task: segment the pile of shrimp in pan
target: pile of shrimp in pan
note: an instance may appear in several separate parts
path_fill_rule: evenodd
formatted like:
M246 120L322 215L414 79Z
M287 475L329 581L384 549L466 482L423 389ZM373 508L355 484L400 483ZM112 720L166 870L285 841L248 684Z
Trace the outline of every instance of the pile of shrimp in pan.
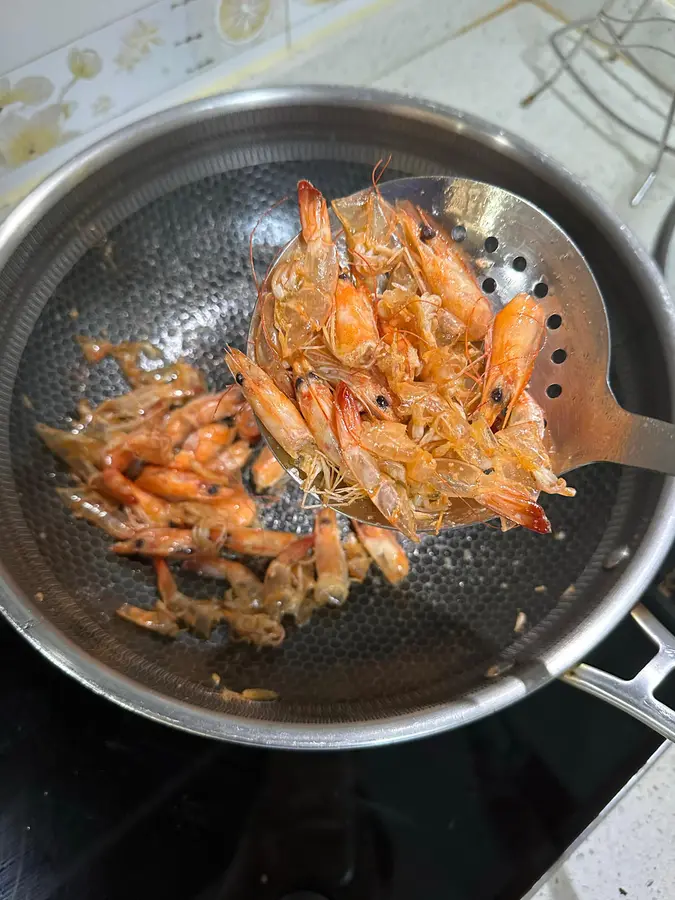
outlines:
M504 530L519 525L544 534L552 528L538 500L541 491L572 496L575 491L553 472L545 444L546 423L543 412L526 390L545 332L545 313L535 298L521 292L495 314L459 247L428 214L408 203L393 207L383 200L374 179L373 189L331 203L343 230L346 253L336 245L325 199L308 180L297 184L302 235L277 260L259 290L259 324L251 344L255 363L237 350L228 351L227 363L260 421L303 473L303 487L335 506L368 497L391 525L415 541L418 531L498 516Z
M352 581L363 582L373 560L392 584L401 580L408 573L408 559L393 532L354 523L355 531L342 538L335 513L327 508L316 512L313 534L301 535L259 527L258 505L279 499L286 473L261 440L257 423L239 385L233 384L218 393L208 393L202 373L185 362L162 364L160 350L145 341L121 344L78 338L88 363L96 363L108 356L115 357L132 389L92 407L86 400L80 401L77 418L68 432L39 423L36 430L49 449L66 463L73 477L72 485L56 491L75 516L94 524L116 540L111 549L118 555L146 557L155 567L159 597L152 610L123 603L117 611L124 620L171 638L184 629L206 639L218 623L227 622L230 638L262 646L277 646L285 639L284 616L290 616L303 625L317 607L343 605ZM228 583L221 596L195 600L180 591L170 564ZM270 560L262 579L235 556L261 557ZM142 368L141 357L158 362L159 368ZM252 460L245 477L241 470ZM250 480L255 496L245 486Z

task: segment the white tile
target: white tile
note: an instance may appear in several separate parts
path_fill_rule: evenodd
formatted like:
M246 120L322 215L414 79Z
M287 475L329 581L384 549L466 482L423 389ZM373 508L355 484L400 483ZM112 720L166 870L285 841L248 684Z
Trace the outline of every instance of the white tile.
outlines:
M251 80L247 84L270 82L287 84L316 83L372 85L375 80L382 77L408 63L414 65L416 59L432 48L442 44L464 27L499 8L503 4L493 0L424 0L423 6L417 0L395 0L395 2L384 2L365 22L359 21L338 30L300 55Z

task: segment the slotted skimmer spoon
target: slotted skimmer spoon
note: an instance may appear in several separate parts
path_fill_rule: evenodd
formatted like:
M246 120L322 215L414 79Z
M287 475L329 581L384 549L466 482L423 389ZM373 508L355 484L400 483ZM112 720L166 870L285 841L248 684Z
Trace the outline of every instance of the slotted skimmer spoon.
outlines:
M546 414L553 470L559 475L594 462L614 462L675 476L675 424L629 413L619 404L609 384L610 341L608 320L604 300L587 262L570 238L552 219L533 204L502 188L470 179L439 176L397 179L379 185L383 198L391 204L406 200L431 214L446 229L472 263L485 293L497 309L521 291L534 295L546 311L546 343L538 356L529 389ZM388 524L369 499L334 508L355 519L381 525ZM469 511L465 502L449 509L444 520L444 528L494 517L492 513ZM301 478L291 458L262 427L273 453L297 482ZM259 312L256 306L249 335L249 355L254 359L253 338L259 325ZM298 236L286 248L294 246Z

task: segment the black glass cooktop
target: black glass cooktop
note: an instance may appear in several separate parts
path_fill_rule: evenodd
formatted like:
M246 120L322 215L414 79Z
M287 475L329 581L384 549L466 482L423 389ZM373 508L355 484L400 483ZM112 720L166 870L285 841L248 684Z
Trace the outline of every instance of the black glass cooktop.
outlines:
M514 900L523 896L657 748L661 739L628 716L561 683L555 683L507 711L459 731L405 745L354 752L315 754L257 750L230 746L176 732L126 712L87 691L48 664L4 622L0 623L0 900L221 900L320 900L409 900ZM591 660L627 677L648 657L651 648L632 622L626 620L607 640ZM646 600L667 615L669 603L654 587Z

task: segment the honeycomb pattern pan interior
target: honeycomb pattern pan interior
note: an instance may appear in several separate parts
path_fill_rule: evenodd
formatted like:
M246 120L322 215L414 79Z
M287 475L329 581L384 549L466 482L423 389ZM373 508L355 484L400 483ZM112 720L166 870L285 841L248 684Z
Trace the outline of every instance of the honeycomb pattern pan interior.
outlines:
M91 189L62 213L69 222L46 222L43 235L29 239L0 287L3 379L13 388L0 408L0 534L8 575L28 598L39 597L40 612L99 660L148 687L197 706L283 722L374 720L449 701L483 680L491 665L526 665L564 626L577 621L618 576L603 569L602 559L617 540L639 543L659 493L660 478L607 465L590 467L570 476L579 497L544 500L555 534L547 539L518 529L503 535L492 526L468 527L410 545L411 575L395 589L374 572L340 611L322 610L303 629L291 627L282 649L260 651L229 642L225 625L204 642L183 634L174 643L138 630L114 616L121 601L150 605L156 593L152 568L139 560L113 557L105 534L72 518L61 505L53 488L67 482L65 472L35 436L36 421L65 427L78 399L100 400L126 388L112 361L90 369L83 361L74 336L107 334L112 340L147 337L173 359L183 356L204 370L213 389L230 381L222 353L228 342L244 350L249 315L255 298L248 262L250 232L259 217L284 195L292 197L298 177L311 178L331 199L367 185L373 164L383 155L381 144L309 141L280 143L272 156L266 146L202 147L198 158L160 164L126 168L125 184L114 171L98 190ZM631 306L612 305L614 382L626 403L640 409L651 397L648 372L636 365L621 335L631 332ZM280 204L263 219L256 236L256 260L261 271L299 227L294 203ZM312 516L300 509L298 494L291 490L263 512L267 526L308 531ZM217 696L210 677L215 671L229 688L266 687L280 692L279 703L233 707ZM393 160L386 177L450 172L448 162L398 152L392 137ZM180 575L189 593L207 594L216 584ZM513 627L521 610L527 616L527 632L516 635ZM615 273L599 269L596 277L614 279ZM647 326L641 326L644 342L651 340ZM459 155L451 169L463 168Z

